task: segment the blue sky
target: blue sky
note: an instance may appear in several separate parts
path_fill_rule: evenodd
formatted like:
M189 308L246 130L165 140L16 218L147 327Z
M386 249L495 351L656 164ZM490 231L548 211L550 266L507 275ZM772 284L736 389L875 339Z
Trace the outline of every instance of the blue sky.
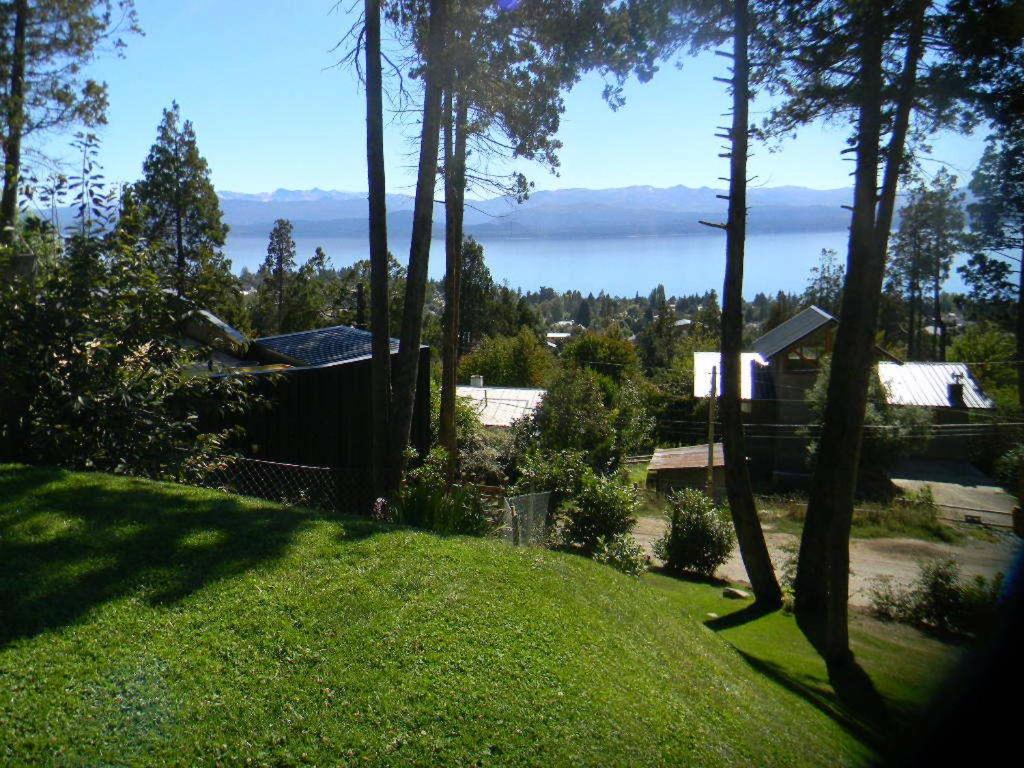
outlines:
M339 55L330 51L352 23L348 0L333 12L334 0L215 0L136 0L144 37L130 38L124 59L106 57L92 66L90 75L109 83L109 124L99 131L104 143L102 158L108 179L122 181L138 178L163 108L176 98L184 116L193 121L217 189L250 192L317 187L356 191L365 189L364 102L353 72L332 67ZM701 185L718 186L727 169L713 134L728 106L725 90L711 78L723 74L724 59L709 55L685 61L682 70L668 63L650 84L628 84L625 108L613 113L601 99L602 80L588 76L568 95L559 138L564 142L560 176L555 177L537 166L522 167L539 188ZM756 146L750 166L758 184L834 188L848 185L850 165L838 156L845 137L843 130L810 126L775 152ZM389 192L411 192L414 181L413 127L392 119L386 135ZM933 142L933 155L965 179L981 154L983 135L965 136L942 135ZM66 144L66 137L48 137L51 152Z

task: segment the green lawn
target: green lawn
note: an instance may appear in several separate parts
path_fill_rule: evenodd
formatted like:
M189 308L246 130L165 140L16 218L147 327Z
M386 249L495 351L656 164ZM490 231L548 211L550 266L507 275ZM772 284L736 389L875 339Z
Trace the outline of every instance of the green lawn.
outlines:
M787 615L751 617L716 588L652 575L638 581L579 557L480 539L444 538L194 489L123 478L7 466L0 476L0 765L324 765L328 764L731 765L858 764L870 760L878 722L832 692L820 662ZM856 651L898 722L912 715L953 656L946 647L905 629L860 622L855 629Z

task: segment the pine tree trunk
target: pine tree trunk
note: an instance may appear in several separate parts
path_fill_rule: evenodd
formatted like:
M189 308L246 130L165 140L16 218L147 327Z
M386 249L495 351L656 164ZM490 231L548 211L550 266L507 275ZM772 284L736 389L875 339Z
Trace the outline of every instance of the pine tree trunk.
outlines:
M1018 304L1016 314L1016 345L1018 402L1021 408L1024 409L1024 363L1020 362L1024 360L1024 245L1021 247L1021 261L1018 276ZM1024 244L1024 228L1022 228L1021 235Z
M183 239L183 217L184 213L180 204L179 204L175 211L175 249L176 289L179 297L184 297L186 292L185 263L185 257Z
M884 261L877 249L874 235L882 101L882 36L880 3L876 0L866 7L861 20L861 43L859 77L861 91L857 127L855 184L847 266L839 323L834 344L823 424L798 560L795 607L801 622L819 631L826 616L826 660L839 662L843 645L841 633L834 631L831 620L845 620L845 591L833 607L831 590L843 590L842 580L831 576L841 570L845 579L849 577L844 536L849 537L846 510L852 510L870 370L873 357L873 337Z
M392 487L397 487L404 471L405 449L409 442L415 402L423 312L432 231L434 195L436 184L442 101L442 88L445 70L443 59L448 7L448 0L430 0L427 59L424 77L424 102L417 181L398 361L394 376L393 409L389 464Z
M741 355L743 320L742 292L745 242L749 90L748 29L749 25L747 0L736 0L734 12L734 55L732 141L728 219L726 241L726 261L721 320L722 395L721 414L727 495L742 559L758 603L774 609L781 604L781 590L777 582L756 509L747 462L741 410Z
M901 174L918 67L922 55L924 21L929 1L920 0L915 4L894 113L881 191L877 190L883 96L882 52L883 48L882 3L873 1L863 11L860 63L860 107L858 115L854 207L840 321L833 352L822 433L799 556L796 586L796 610L803 626L820 627L824 618L824 656L832 669L852 660L848 637L849 540L868 386L874 363L874 339L887 250L899 179Z
M18 190L21 166L21 144L25 118L24 105L25 71L26 48L25 44L28 8L28 0L15 0L15 23L6 122L7 133L4 137L4 168L2 196L0 200L0 243L10 246L14 243L18 214ZM34 257L29 249L23 249L27 252L17 254L12 265L14 275L28 276L34 272Z
M383 122L383 91L380 30L380 0L364 0L367 124L366 144L369 200L370 298L371 309L372 455L373 493L378 498L390 498L394 489L388 482L391 475L388 471L391 412L391 367L387 228Z
M446 236L445 314L443 320L444 344L443 348L440 421L440 442L448 456L447 470L449 483L455 479L458 461L458 448L455 422L458 353L459 345L459 304L461 288L462 250L465 179L467 109L463 98L452 99L451 87L445 98L445 190ZM453 72L452 86L458 81Z

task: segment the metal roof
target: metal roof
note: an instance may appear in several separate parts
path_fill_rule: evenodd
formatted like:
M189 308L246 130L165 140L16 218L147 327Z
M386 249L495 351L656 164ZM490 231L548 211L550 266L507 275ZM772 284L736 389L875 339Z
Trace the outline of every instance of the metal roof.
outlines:
M495 427L509 427L516 420L533 413L540 403L546 393L544 389L479 386L457 386L456 392L457 396L467 399L483 425Z
M878 375L887 393L887 401L893 405L911 405L927 407L957 407L949 399L949 386L959 379L963 386L963 396L966 407L970 409L992 409L995 405L973 378L966 363L914 362L899 363L882 361L878 363Z
M837 322L835 318L823 310L815 306L811 306L755 340L752 346L753 350L766 359L772 358L780 352L823 327Z
M675 448L657 448L648 467L648 472L662 470L707 468L708 462L708 447L706 443L698 445ZM714 443L713 456L713 466L718 467L724 466L725 462L722 443Z
M717 367L717 393L720 397L722 390L720 352L694 352L693 356L694 362L694 380L693 391L694 397L705 398L710 395L712 369ZM743 352L741 356L741 399L748 400L753 398L755 377L754 364L761 368L769 364L760 354L754 352Z
M333 364L370 356L372 352L371 340L372 336L369 331L343 325L260 338L256 339L254 343L300 366L316 366ZM391 353L397 352L399 344L398 340L391 338Z

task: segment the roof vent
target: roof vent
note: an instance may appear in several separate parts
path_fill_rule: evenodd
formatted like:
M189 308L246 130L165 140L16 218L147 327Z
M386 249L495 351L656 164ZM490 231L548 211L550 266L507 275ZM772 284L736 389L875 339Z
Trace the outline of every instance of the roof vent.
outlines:
M952 381L948 386L948 398L950 408L965 409L966 405L964 397L964 392L963 375L959 372L955 372L952 376Z
M470 380L470 386L474 387L478 387L482 388L484 386L483 377L482 375L471 375Z

